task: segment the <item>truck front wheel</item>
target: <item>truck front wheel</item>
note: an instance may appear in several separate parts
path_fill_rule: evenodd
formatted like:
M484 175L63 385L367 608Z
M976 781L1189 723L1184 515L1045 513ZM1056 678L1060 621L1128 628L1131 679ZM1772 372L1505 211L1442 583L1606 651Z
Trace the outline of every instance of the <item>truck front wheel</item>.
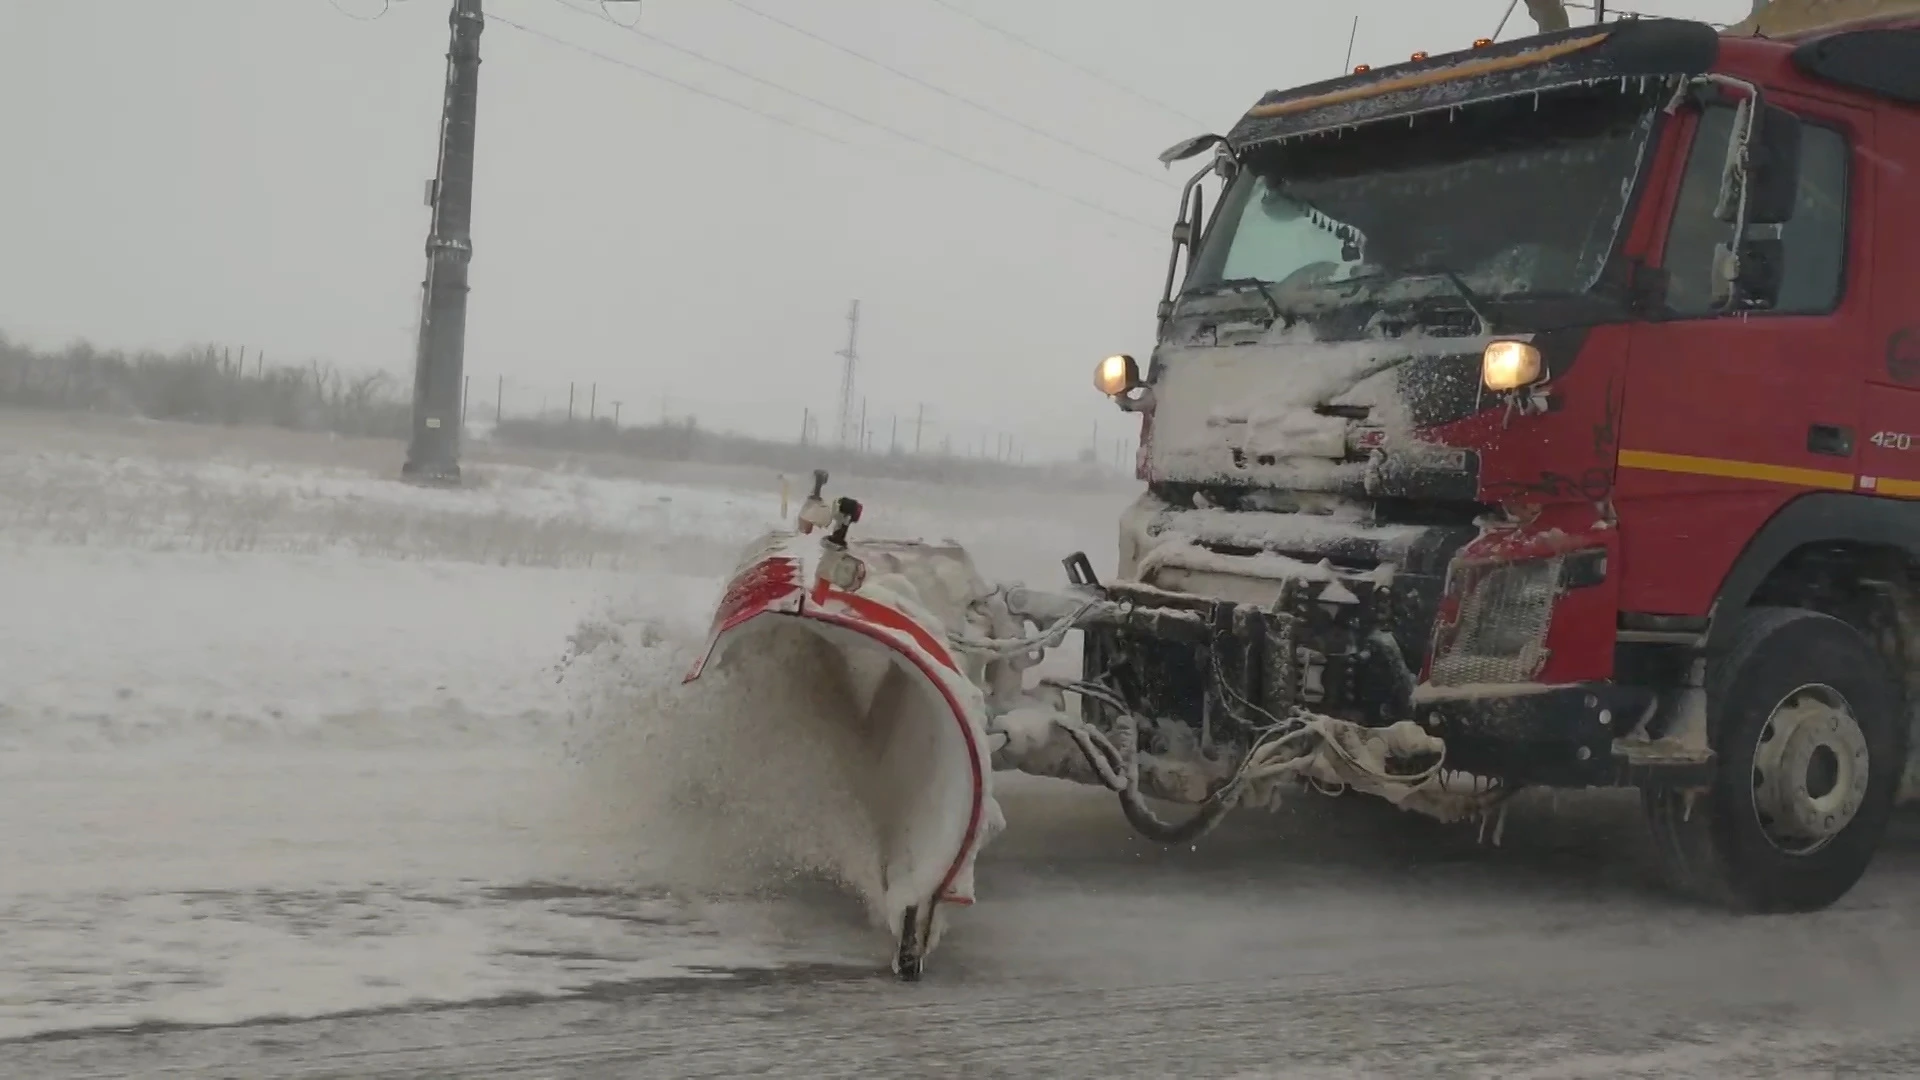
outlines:
M1902 689L1872 645L1848 624L1817 612L1789 608L1754 608L1739 613L1720 654L1708 662L1708 726L1717 761L1713 786L1704 794L1647 788L1642 795L1658 853L1678 887L1701 899L1752 912L1801 912L1822 909L1845 895L1862 876L1885 832L1905 756Z

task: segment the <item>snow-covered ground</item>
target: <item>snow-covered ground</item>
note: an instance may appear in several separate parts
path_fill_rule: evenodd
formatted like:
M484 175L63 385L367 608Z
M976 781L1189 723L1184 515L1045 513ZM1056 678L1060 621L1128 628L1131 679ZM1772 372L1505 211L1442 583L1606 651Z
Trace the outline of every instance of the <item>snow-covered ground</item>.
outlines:
M631 785L645 783L650 696L674 684L738 550L781 515L778 476L707 470L698 479L606 475L475 455L469 491L425 491L392 480L398 448L282 435L13 416L0 435L0 954L0 1039L77 1028L175 1022L210 1023L560 991L659 974L821 961L820 937L716 929L768 917L765 904L675 890ZM983 555L1057 547L1002 572L1044 571L1077 540L1070 514L1022 517L1046 496L923 492L883 483L854 489L873 500L872 528L893 533L980 536ZM620 669L568 670L579 637L621 634ZM884 964L885 950L851 917L825 952ZM1095 543L1125 495L1061 496L1082 511Z
M688 714L674 689L738 547L778 515L778 478L742 470L533 458L471 448L469 491L428 492L394 483L397 446L273 433L0 415L0 1077L601 1075L1502 1076L1910 1075L1920 1056L1920 830L1905 820L1863 884L1832 912L1746 921L1679 905L1650 886L1632 796L1518 800L1501 847L1352 798L1234 816L1200 845L1167 849L1132 837L1104 792L1001 777L1008 830L981 859L978 906L958 919L925 984L903 988L882 975L889 950L852 897L800 869L836 866L844 836L816 748L743 709ZM1060 556L1083 548L1106 573L1127 491L988 492L850 480L876 532L961 538L990 577L1058 580Z

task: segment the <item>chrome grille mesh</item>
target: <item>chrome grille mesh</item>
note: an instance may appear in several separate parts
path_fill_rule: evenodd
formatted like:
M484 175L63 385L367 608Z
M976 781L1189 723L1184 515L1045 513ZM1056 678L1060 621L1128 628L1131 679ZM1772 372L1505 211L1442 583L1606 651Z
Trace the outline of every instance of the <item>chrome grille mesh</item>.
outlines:
M1547 656L1545 645L1563 560L1555 558L1486 565L1463 571L1471 576L1464 584L1457 623L1438 645L1431 667L1430 684L1441 687L1531 682Z

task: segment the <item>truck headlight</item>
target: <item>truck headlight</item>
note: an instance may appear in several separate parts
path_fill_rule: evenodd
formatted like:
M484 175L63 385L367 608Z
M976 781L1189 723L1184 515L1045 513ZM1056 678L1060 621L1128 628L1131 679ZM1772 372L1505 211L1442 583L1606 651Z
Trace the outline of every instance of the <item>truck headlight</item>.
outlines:
M1483 355L1482 374L1484 385L1489 389L1497 392L1514 390L1537 381L1543 372L1542 356L1536 347L1528 343L1516 341L1495 341L1488 344Z

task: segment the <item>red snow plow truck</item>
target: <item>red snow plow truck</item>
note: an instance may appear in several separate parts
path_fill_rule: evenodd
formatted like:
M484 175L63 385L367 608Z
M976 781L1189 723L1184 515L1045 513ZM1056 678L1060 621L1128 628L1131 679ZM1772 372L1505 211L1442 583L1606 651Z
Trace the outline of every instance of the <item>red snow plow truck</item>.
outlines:
M1180 143L1162 161L1206 160L1185 187L1151 361L1112 356L1096 368L1097 388L1141 420L1140 498L1120 523L1118 574L1100 581L1085 556L1068 558L1065 586L986 585L953 549L859 540L857 503L810 499L799 529L751 552L716 622L714 655L754 629L818 637L847 672L841 709L872 751L886 876L900 971L917 972L945 907L972 902L972 856L997 827L992 770L1015 769L1109 787L1142 834L1166 842L1193 839L1227 812L1302 787L1366 792L1444 820L1486 819L1523 787L1636 787L1672 878L1688 893L1748 911L1814 911L1844 896L1866 869L1905 786L1920 672L1920 5L1862 4L1878 17L1769 33L1768 16L1728 32L1686 20L1627 20L1472 47L1264 96L1229 132ZM1078 676L1040 677L1042 656L1078 637Z

